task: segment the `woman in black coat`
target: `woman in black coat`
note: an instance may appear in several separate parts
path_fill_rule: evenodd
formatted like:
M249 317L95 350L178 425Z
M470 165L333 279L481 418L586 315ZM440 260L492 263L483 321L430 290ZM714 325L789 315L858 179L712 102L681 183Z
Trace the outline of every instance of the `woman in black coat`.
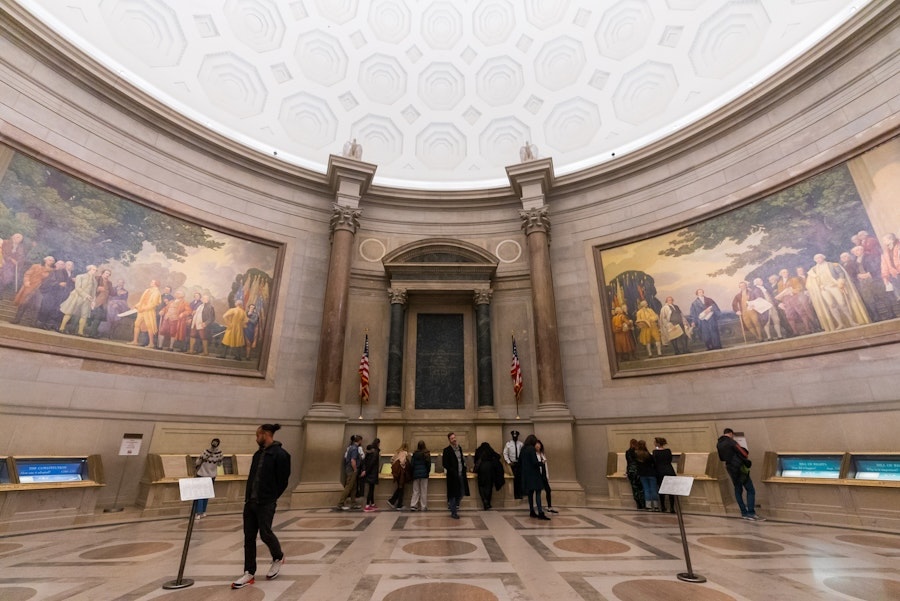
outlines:
M474 469L477 475L479 493L485 510L491 509L492 494L495 487L499 490L503 485L504 473L499 454L492 448L488 442L483 442L476 450L474 456Z
M540 499L543 488L543 481L535 447L537 441L536 436L532 434L526 438L520 456L522 487L523 491L527 494L531 517L543 520L551 519L545 515L542 508ZM537 511L535 513L535 498Z
M655 437L655 448L652 454L656 471L657 481L657 492L659 486L661 486L664 476L675 476L676 472L672 464L673 458L671 450L666 448L667 442L665 438L661 437ZM672 495L659 495L660 512L666 512L666 498L669 498L670 513L675 513L675 497Z

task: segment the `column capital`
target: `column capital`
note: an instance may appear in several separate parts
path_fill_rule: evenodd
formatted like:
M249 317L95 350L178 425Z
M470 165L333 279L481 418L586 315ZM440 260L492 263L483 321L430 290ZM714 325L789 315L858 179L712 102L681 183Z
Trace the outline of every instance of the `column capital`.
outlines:
M522 220L522 229L527 236L536 232L542 232L550 236L551 226L549 212L549 208L545 206L526 210L520 210L520 216Z
M362 210L354 208L353 209L334 204L330 224L330 234L333 238L335 232L339 230L349 231L354 236L360 226L359 220Z
M358 207L361 199L371 183L378 165L367 163L351 158L334 155L329 155L327 175L330 188L335 195L335 204L345 207L354 208Z
M474 292L474 305L481 305L490 304L492 299L493 289L475 289Z
M520 198L524 209L529 209L546 206L548 196L554 183L554 176L552 159L548 158L540 159L506 167L507 175L514 193Z
M391 304L396 304L407 305L408 293L407 289L403 288L389 288L388 292L390 299Z

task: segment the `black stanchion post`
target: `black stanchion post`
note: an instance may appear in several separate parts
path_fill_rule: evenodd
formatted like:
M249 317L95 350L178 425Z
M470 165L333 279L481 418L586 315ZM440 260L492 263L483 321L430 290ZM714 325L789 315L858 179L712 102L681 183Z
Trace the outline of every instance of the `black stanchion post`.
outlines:
M194 584L193 579L184 579L183 576L194 523L196 515L197 500L193 500L192 503L190 516L177 578L176 579L165 583L162 587L164 589L179 589L186 588Z
M702 583L708 581L705 577L693 573L686 536L682 512L681 510L679 496L673 496L671 497L674 499L678 523L685 557L687 572L677 574L677 578L682 581L694 583Z

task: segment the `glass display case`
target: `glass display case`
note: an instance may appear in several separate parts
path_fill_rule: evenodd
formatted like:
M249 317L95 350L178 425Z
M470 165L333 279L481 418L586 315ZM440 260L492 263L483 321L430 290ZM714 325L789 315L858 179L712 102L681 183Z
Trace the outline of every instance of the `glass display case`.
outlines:
M856 480L868 480L900 482L900 454L851 454L849 470L847 477Z

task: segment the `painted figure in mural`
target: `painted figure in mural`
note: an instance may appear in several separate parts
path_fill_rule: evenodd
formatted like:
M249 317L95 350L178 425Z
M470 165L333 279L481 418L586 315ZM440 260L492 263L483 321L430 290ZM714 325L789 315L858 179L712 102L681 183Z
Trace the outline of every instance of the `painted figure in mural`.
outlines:
M671 344L676 355L684 354L689 352L688 348L691 326L678 305L675 304L673 297L667 296L659 314L660 318L660 334L664 344Z
M252 349L256 348L259 322L260 317L254 304L250 304L247 308L247 322L244 328L246 359L250 360Z
M17 290L25 271L24 261L26 252L24 241L24 236L20 233L14 233L10 238L0 241L0 257L2 257L2 261L0 261L0 294L4 293L8 287L12 287L13 295Z
M116 325L123 319L118 315L129 310L127 302L128 298L128 293L123 279L118 279L111 291L111 295L107 304L107 324L109 337L112 338Z
M722 345L718 325L718 319L721 312L717 304L713 299L706 297L703 289L699 289L695 291L696 297L691 306L691 317L694 325L699 328L699 335L708 350L722 349Z
M151 348L155 348L155 339L158 331L157 318L157 307L161 301L161 294L158 285L158 281L154 279L150 281L149 287L142 294L138 302L133 308L137 312L134 326L133 339L130 344L135 345L139 345L139 336L141 332L146 332L148 336L148 343Z
M611 323L613 332L615 353L619 361L634 360L635 344L633 333L634 322L630 320L621 307L616 307L613 311Z
M647 348L648 358L652 356L652 346L655 344L658 356L662 356L661 337L658 314L649 307L647 301L640 301L635 321L640 330L639 337L639 342Z
M895 314L893 306L894 297L887 292L880 276L880 256L879 260L879 270L870 271L871 261L866 260L865 249L861 246L855 246L850 253L852 260L845 265L842 258L841 262L857 289L869 313L870 318L874 321L882 321L894 318Z
M739 291L732 300L732 308L735 314L739 316L745 341L754 342L760 342L764 341L763 330L763 324L768 320L768 307L759 303L761 297L755 289L749 286L748 282L742 281L738 283Z
M15 297L14 301L17 307L16 314L10 323L19 324L29 310L33 310L36 314L39 309L42 296L40 292L40 288L43 282L54 270L55 259L51 256L46 256L41 264L35 264L28 268L22 278L22 285Z
M837 263L828 262L823 254L814 255L815 266L811 267L807 275L807 288L815 311L820 323L825 331L832 331L848 327L870 323L866 309L857 291L843 267Z
M859 240L858 246L862 247L862 253L861 262L864 266L867 273L877 274L880 269L883 251L881 246L877 239L869 234L865 230L858 232L857 236Z
M776 338L782 340L785 336L782 327L781 319L779 315L774 297L764 285L762 278L757 277L753 281L751 287L755 290L758 297L764 299L769 306L767 313L768 319L764 325L764 329L767 339L771 340Z
M74 315L78 321L77 332L79 336L85 336L85 329L96 294L97 284L96 275L97 267L93 265L88 265L85 272L75 277L75 287L64 302L60 306L60 310L63 314L63 318L59 328L59 332L65 332L67 324Z
M59 307L63 300L68 296L67 289L67 274L65 261L59 259L55 264L54 269L42 283L40 287L41 299L36 326L48 330L56 330L62 318Z
M210 335L209 328L215 320L215 311L208 295L202 295L200 299L201 303L195 308L191 320L190 339L189 354L195 354L200 353L197 343L198 339L201 344L203 356L209 356L209 341Z
M817 322L811 302L806 291L804 282L799 276L791 276L788 269L782 268L779 272L779 277L775 287L775 298L784 312L790 326L795 335L804 335L818 331Z
M93 303L86 333L87 337L96 338L100 338L100 327L102 323L107 321L107 307L110 297L113 292L113 284L111 280L111 271L105 268L96 278L96 294Z
M892 292L895 298L900 300L900 243L895 234L890 233L883 236L884 250L881 261L881 274L883 282L887 291Z
M192 313L189 302L184 298L184 292L179 290L174 293L172 300L168 302L162 312L159 333L159 348L166 348L170 351L174 351L177 343L178 350L183 352L185 349L184 345L188 335L188 329Z
M226 327L222 340L222 344L225 348L224 352L218 357L223 358L227 358L229 350L231 350L239 362L242 358L242 352L245 346L244 329L247 323L247 314L243 307L243 301L237 300L234 307L225 312L222 317Z

